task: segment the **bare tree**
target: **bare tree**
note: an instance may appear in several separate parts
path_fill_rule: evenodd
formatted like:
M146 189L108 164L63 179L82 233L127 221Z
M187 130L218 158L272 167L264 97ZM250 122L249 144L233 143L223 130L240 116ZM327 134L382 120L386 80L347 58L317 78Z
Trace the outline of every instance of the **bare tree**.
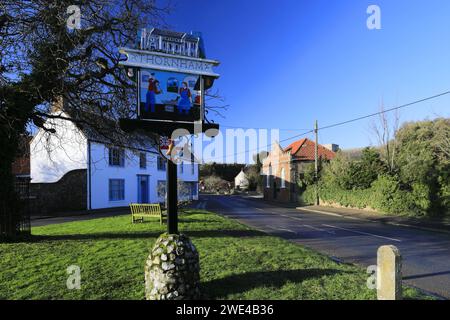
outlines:
M224 118L223 112L228 110L229 105L225 103L225 98L220 94L219 90L215 90L213 93L210 89L205 92L205 112L207 116L210 112L211 113L222 118Z
M136 100L133 80L128 77L119 63L126 58L119 53L118 47L134 46L138 30L147 25L161 26L170 7L158 7L155 0L1 0L0 5L0 144L3 155L0 159L0 217L18 211L12 182L11 165L17 152L17 142L21 134L25 133L29 122L53 135L56 129L45 126L48 119L57 118L75 122L79 125L87 125L105 138L127 140L128 137L116 133L119 128L114 120L134 115L134 108L130 108ZM74 29L68 28L67 22L70 17L68 7L77 5L81 13L81 28ZM63 113L53 112L52 106L61 102L66 110L70 110L70 118ZM6 227L3 233L10 234L15 228Z
M377 120L373 121L371 124L371 130L374 134L377 140L378 145L379 145L382 157L386 163L390 172L394 172L396 164L395 160L396 158L396 143L395 136L399 128L400 122L400 116L398 111L393 112L392 117L387 113L385 111L383 100L380 105L380 112Z

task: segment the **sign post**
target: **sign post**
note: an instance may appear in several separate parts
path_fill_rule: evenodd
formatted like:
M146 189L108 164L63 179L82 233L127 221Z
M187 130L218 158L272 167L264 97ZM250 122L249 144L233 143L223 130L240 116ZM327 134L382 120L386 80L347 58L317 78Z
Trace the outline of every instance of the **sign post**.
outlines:
M167 178L167 232L170 234L178 234L178 197L177 192L178 194L177 187L177 166L175 162L171 160L170 154L167 160L167 170L166 174Z
M157 240L145 266L145 298L151 300L194 299L199 298L199 256L195 247L188 237L179 233L178 224L177 156L175 150L175 132L182 128L182 135L191 135L205 133L211 137L217 134L219 126L213 123L208 123L205 117L205 93L219 76L212 70L220 62L206 59L202 38L199 33L184 33L153 28L141 30L139 45L135 48L119 48L119 52L127 56L127 60L120 63L127 69L128 76L133 78L137 85L137 117L133 119L120 119L120 126L124 131L143 130L160 136L160 152L167 148L166 159L167 233L162 234ZM163 140L171 141L169 147Z

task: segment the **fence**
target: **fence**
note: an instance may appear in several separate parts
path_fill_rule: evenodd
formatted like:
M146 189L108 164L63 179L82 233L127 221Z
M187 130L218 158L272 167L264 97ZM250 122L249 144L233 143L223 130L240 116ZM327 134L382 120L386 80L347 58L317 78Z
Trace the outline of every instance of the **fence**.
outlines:
M5 203L2 204L0 210L0 237L7 237L23 235L31 235L30 214L30 194L29 190L30 182L30 177L16 177L14 183L15 191L19 200L19 210L11 210L9 206Z

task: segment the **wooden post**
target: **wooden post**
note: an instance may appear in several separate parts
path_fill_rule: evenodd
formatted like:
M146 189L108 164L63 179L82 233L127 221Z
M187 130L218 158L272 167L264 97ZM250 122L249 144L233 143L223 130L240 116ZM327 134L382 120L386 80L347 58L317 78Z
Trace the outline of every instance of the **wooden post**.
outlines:
M205 99L204 78L203 76L200 76L200 120L203 125L204 117L205 108L204 99Z

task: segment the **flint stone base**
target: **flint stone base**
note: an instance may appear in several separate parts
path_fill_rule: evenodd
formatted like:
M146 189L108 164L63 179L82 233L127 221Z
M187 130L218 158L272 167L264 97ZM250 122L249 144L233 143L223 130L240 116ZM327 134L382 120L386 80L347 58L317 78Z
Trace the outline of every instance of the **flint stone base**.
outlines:
M179 235L163 233L157 240L146 262L145 269L145 298L148 300L191 300L200 298L199 285L200 278L199 273L200 269L198 252L193 244L188 237L182 234Z

